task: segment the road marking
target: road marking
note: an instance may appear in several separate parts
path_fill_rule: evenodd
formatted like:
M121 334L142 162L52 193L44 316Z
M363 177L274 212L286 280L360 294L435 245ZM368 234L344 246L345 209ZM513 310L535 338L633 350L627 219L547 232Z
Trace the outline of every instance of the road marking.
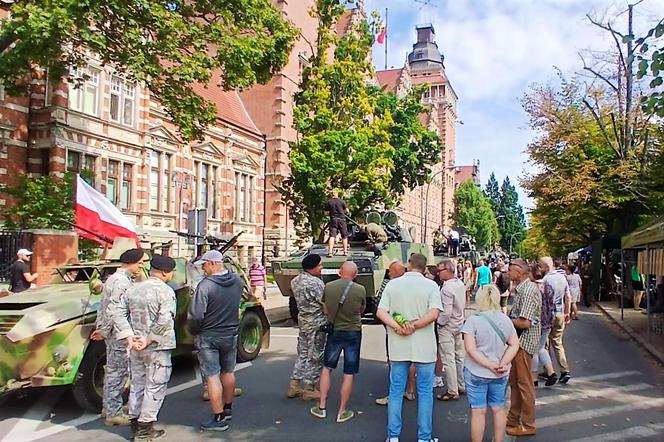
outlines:
M34 431L43 421L44 415L41 415L39 419L34 419L34 427L27 431L17 432L16 436L20 436L20 438L8 439L9 434L3 438L2 442L7 442L19 440L22 442L32 442L65 431L74 429L80 426L94 421L100 419L100 414L93 414L87 413L75 419L59 424L55 424L45 429L38 431ZM201 377L199 371L196 370L194 379L190 381L168 388L166 392L166 396L180 392L201 384ZM252 366L252 362L245 362L236 365L235 372ZM49 406L47 414L51 411ZM15 426L11 433L14 433Z
M607 441L611 442L630 441L639 438L643 438L656 436L660 436L664 430L664 424L650 424L648 425L628 428L623 430L591 436L573 440L568 442L602 442Z
M38 400L23 416L22 418L17 418L17 422L5 436L3 437L2 442L7 442L21 440L19 436L35 432L44 420L51 412L53 406L60 397L61 395L45 393Z
M622 405L603 407L585 411L575 412L557 416L551 416L537 419L537 424L538 428L543 428L561 425L579 421L602 417L624 412L634 411L638 409L650 409L664 406L664 398L648 398L647 401L641 401Z
M629 371L614 372L582 377L572 377L569 386L573 383L580 382L584 382L601 381L607 379L612 379L630 376L633 375L642 375L641 371L631 370Z
M554 404L566 401L592 398L605 397L622 393L653 388L654 386L644 383L632 385L597 389L591 390L584 390L568 394L554 395L550 395L536 399L536 405L539 406Z

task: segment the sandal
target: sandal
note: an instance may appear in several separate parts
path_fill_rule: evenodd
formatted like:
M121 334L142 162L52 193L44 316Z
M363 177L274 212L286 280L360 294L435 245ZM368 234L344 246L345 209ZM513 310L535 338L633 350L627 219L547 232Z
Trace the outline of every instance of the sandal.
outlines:
M404 398L408 400L409 401L414 401L416 397L414 392L408 392L404 393Z
M440 394L436 395L436 399L442 401L454 401L459 400L459 395L452 395L448 393L446 393L442 395Z

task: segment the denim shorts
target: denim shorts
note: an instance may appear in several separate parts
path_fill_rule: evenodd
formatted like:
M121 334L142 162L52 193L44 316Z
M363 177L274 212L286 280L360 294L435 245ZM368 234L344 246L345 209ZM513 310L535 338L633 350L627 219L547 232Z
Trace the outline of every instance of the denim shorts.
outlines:
M324 367L331 369L336 369L342 350L344 354L344 366L343 373L350 375L359 373L360 351L362 331L346 331L340 330L334 332L328 336L325 347L324 356Z
M219 375L221 373L232 373L235 369L237 353L238 336L218 337L198 335L195 340L201 372L207 377Z
M506 392L508 381L508 376L500 378L486 378L477 376L473 374L466 368L464 368L464 377L466 388L466 393L471 409L480 409L490 407L504 407L506 399Z

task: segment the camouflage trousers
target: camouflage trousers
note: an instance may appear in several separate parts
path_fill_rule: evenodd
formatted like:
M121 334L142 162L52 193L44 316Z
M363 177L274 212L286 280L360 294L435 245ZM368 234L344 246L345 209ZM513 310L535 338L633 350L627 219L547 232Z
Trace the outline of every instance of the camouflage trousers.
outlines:
M129 417L133 419L137 417L139 422L146 423L157 421L157 416L164 400L172 371L171 354L170 350L154 350L146 349L142 351L132 350L130 357L131 385L129 399Z
M106 347L106 361L104 377L103 396L103 413L108 417L114 417L121 413L123 402L122 394L125 387L126 380L129 374L129 359L124 342L112 338L105 341Z
M306 386L317 385L323 365L323 357L327 335L319 331L319 327L311 324L301 324L297 344L297 359L291 375L291 379L296 380L301 380Z

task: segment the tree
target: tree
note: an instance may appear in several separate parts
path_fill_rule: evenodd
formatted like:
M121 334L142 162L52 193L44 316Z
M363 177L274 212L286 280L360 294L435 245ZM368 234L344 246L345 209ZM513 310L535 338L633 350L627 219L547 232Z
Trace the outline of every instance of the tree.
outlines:
M520 254L522 258L534 260L544 256L561 256L567 251L563 249L548 249L548 240L544 233L537 217L533 215L530 219L530 225L525 234L525 239L520 244Z
M461 184L457 189L454 196L455 207L453 218L456 227L465 229L469 235L475 239L477 246L484 249L489 248L499 240L498 228L495 215L491 208L490 201L478 187L470 180Z
M515 188L511 183L508 176L503 181L501 188L499 204L496 213L501 239L501 247L505 250L512 252L523 238L526 224L523 209L518 202L518 195Z
M644 112L656 114L660 117L664 117L664 92L660 89L664 82L664 40L661 39L664 34L664 18L643 37L636 40L636 46L640 48L636 53L636 61L638 61L638 79L644 78L649 79L649 86L652 90L650 94L643 97L641 101L644 107ZM627 38L634 38L631 35Z
M500 189L497 181L493 172L492 172L485 188L484 192L491 204L492 210L497 214L500 203Z
M29 77L34 74L34 65L46 69L50 80L58 83L72 67L84 66L91 53L105 65L110 65L127 75L129 79L142 82L163 106L184 137L189 140L200 137L203 129L216 120L215 106L197 95L192 88L197 84L208 84L223 73L218 86L227 89L250 86L256 82L265 83L286 64L298 31L281 17L281 13L266 0L213 0L203 1L119 0L97 1L43 0L15 0L10 7L10 18L4 20L0 29L0 77L8 91L14 94L24 93L30 86Z
M431 179L429 166L439 161L441 149L438 137L423 126L417 115L426 110L419 102L420 90L415 90L402 100L373 86L368 81L374 74L370 56L373 40L370 23L363 19L341 38L333 33L333 26L344 11L345 2L341 0L318 0L311 13L319 21L316 51L308 66L304 69L299 91L295 97L294 126L298 133L298 141L291 143L289 156L291 173L278 187L301 236L320 238L325 220L325 204L332 190L338 190L347 202L351 216L355 217L374 205L389 207L397 203L407 187L412 188ZM334 56L328 61L330 52Z

